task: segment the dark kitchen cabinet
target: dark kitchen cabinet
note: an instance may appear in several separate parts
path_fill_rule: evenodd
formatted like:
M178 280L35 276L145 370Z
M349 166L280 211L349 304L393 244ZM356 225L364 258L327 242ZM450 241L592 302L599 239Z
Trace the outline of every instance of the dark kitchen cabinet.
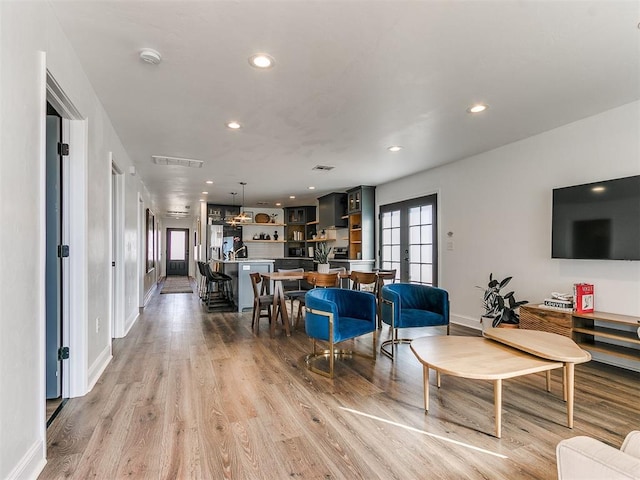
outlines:
M347 194L334 192L319 198L318 217L319 221L318 226L319 230L334 228L344 228L348 226L347 209Z
M366 260L371 260L375 259L375 250L374 246L375 236L374 232L375 224L375 187L369 186L358 186L347 191L348 199L348 217L349 239L349 259Z

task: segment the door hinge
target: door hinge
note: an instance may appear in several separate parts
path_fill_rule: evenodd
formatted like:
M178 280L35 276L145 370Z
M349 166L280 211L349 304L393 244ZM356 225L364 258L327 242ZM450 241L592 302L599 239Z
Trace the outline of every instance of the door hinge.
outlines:
M58 360L64 360L69 358L69 347L60 347L58 350Z
M69 246L67 245L59 245L58 248L58 257L63 258L69 257Z
M64 156L68 156L69 154L69 144L63 143L58 143L58 151L59 155Z

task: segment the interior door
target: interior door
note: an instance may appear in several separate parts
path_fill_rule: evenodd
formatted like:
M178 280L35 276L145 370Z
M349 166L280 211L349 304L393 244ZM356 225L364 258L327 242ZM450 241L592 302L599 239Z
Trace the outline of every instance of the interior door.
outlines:
M437 195L423 197L380 207L380 250L381 265L382 269L396 269L398 279L402 282L416 283L437 286L438 273L437 254Z
M166 275L188 276L188 264L189 250L188 245L189 233L189 229L167 228L166 241L167 249L166 262Z
M61 397L62 391L62 363L59 357L59 350L62 345L62 255L67 254L58 248L62 246L62 159L60 152L62 118L55 114L48 114L46 121L46 239L45 278L46 330L45 334L46 382L46 399L55 399ZM49 106L49 112L56 112Z

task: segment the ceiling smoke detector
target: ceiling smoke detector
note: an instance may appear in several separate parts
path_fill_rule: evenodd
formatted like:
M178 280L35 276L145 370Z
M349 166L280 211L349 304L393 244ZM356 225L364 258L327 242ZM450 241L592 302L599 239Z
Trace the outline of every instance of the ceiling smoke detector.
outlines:
M160 63L162 59L161 55L158 51L149 48L145 48L140 51L140 59L147 63L151 64L156 65Z
M318 165L316 165L316 166L312 168L312 170L327 171L329 171L335 168L334 166Z
M192 168L201 168L204 162L200 160L191 159L175 157L171 157L158 155L152 155L152 160L154 164L161 165L165 165L180 166Z

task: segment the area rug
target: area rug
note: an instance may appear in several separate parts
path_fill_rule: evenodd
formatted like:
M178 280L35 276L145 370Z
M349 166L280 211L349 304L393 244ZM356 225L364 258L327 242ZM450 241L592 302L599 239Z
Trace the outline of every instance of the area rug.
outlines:
M165 278L164 283L162 289L160 293L163 294L188 293L193 293L190 278L186 276L170 276Z

